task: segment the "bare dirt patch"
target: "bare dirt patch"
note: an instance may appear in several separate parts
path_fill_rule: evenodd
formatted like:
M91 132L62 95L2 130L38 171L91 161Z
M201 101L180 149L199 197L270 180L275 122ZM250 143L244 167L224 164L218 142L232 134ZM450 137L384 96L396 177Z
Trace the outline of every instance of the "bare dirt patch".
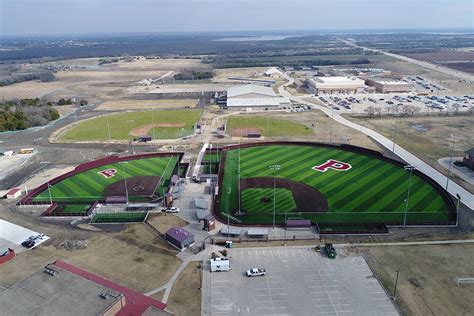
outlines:
M286 179L267 177L257 177L253 178L245 178L240 180L241 184L240 183L241 190L260 188L274 188L272 187L288 189L292 192L298 211L305 213L323 213L327 211L328 207L328 202L324 195L312 187L302 183Z
M179 217L172 214L160 213L157 214L150 214L148 217L147 222L153 226L161 233L166 233L170 228L175 227L183 227L189 224L187 222Z
M181 128L179 127L183 127L186 125L183 123L160 123L158 124L149 124L140 126L132 129L131 134L133 136L137 136L148 135L149 131L154 128L159 127L176 127Z
M201 271L200 262L190 262L181 273L172 288L168 302L168 309L178 315L201 315Z
M255 127L237 127L231 129L230 134L232 136L236 136L245 137L250 134L261 134L262 132L263 131L259 128Z
M457 276L474 276L474 267L472 263L474 259L474 244L452 244L446 245L393 246L387 247L363 247L349 249L364 256L371 268L389 293L393 294L397 269L400 271L397 293L397 302L403 314L408 315L470 315L474 309L474 300L472 300L472 284L467 284L456 286L452 280Z

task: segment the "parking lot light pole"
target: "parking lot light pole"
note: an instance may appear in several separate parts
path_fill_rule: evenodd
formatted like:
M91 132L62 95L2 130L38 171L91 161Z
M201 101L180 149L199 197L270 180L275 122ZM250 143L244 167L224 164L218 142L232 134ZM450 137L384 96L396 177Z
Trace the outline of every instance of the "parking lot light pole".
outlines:
M407 194L405 202L405 209L404 216L403 227L405 230L406 226L407 218L407 214L408 210L410 193L411 187L411 182L413 170L417 170L415 169L417 168L411 165L409 165L404 167L405 170L410 171L409 178L409 180Z
M280 170L280 167L282 166L274 164L268 167L273 171L273 222L273 230L275 227L275 222L276 204L276 171Z
M108 137L109 141L111 141L111 134L110 130L109 117L110 116L106 115L106 121L107 125Z
M446 185L445 189L448 190L449 181L450 173L452 162L454 148L455 142L455 136L453 135L451 135L452 139L452 145L450 154L450 158L449 163L447 177Z

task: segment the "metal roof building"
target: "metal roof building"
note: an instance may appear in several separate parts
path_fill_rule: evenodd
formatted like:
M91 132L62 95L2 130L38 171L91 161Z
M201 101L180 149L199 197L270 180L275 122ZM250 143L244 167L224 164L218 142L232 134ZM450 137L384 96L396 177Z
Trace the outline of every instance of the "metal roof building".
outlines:
M251 84L247 85L242 85L229 88L227 92L227 107L232 108L251 108L255 107L262 108L272 108L279 107L285 104L289 104L290 102L288 98L278 97L272 88Z
M330 94L333 93L355 93L363 91L365 87L365 83L364 80L354 77L346 77L339 76L335 77L316 77L309 79L309 86L312 91L317 94L326 93Z
M370 78L372 79L367 79L365 82L368 86L375 87L376 91L379 92L383 93L396 92L409 92L413 90L413 86L409 83L404 81L396 80L392 80L377 78Z
M166 238L167 242L178 249L182 251L194 243L194 235L191 233L180 227L174 227L169 229L166 233Z

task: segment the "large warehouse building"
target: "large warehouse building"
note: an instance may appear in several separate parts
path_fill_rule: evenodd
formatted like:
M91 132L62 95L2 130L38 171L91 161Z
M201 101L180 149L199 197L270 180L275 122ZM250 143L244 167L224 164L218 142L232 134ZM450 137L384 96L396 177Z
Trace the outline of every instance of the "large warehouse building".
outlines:
M311 91L316 94L321 94L344 93L354 93L363 92L365 88L364 80L354 77L316 77L309 79L309 86Z
M229 88L227 92L227 108L245 108L249 109L256 108L277 108L285 105L289 105L290 102L289 99L277 96L273 89L269 87L260 86L258 85L249 84L247 85L242 85Z
M367 79L365 82L366 85L373 87L375 87L376 91L381 93L400 92L409 92L413 90L413 86L409 83L403 81L397 80L391 80L385 79L373 78L371 79Z

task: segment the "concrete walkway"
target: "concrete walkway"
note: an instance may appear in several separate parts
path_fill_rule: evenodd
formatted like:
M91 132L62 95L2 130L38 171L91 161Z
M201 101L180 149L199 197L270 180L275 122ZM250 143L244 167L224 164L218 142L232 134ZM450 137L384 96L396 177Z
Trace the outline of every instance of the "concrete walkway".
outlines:
M394 153L409 164L416 167L420 171L430 177L443 187L446 187L447 177L405 149L401 147L389 139L375 131L364 127L361 125L351 122L333 110L325 107L308 102L301 97L291 95L285 88L289 85L293 84L294 79L285 73L281 72L282 76L289 82L279 87L279 94L293 101L311 106L313 108L320 110L339 123L359 131L373 139L390 151L394 150ZM474 209L474 195L469 192L454 182L449 180L448 188L448 192L454 196L459 195L463 203L472 210Z
M450 172L461 178L465 181L473 185L474 185L474 170L472 170L467 167L459 167L454 164L455 161L462 161L463 157L453 157L451 165L451 169ZM448 170L450 162L450 157L445 157L438 159L438 163L442 166L447 170Z

